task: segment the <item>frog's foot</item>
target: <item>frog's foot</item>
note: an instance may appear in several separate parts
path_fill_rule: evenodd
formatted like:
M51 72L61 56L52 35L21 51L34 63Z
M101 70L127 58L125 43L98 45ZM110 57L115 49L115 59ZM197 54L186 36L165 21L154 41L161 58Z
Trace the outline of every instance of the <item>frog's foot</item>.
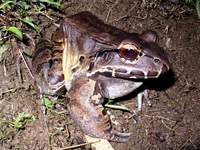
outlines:
M132 133L122 133L112 130L112 128L110 124L110 120L108 115L107 115L102 103L104 99L103 92L101 85L101 84L93 80L91 80L86 77L81 77L73 82L73 85L69 93L69 106L70 114L72 118L79 126L83 132L90 136L98 138L102 138L106 139L110 141L119 142L127 142L128 140L124 138L119 138L122 137L128 137L132 135Z
M147 101L149 107L150 106L151 108L152 105L148 97L148 92L146 88L144 91L138 94L138 111L141 111L142 107L142 104L143 96L146 101Z

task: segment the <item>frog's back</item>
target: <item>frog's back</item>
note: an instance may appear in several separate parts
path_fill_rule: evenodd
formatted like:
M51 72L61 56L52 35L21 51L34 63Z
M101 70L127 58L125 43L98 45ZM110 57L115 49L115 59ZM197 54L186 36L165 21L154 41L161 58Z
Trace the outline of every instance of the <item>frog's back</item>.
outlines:
M133 36L138 35L136 34L131 34L127 32L122 30L106 24L101 20L99 20L96 16L89 12L85 11L68 17L64 19L63 26L64 28L68 26L70 26L74 29L82 35L80 36L86 36L93 40L95 42L99 43L103 45L106 45L106 47L110 46L111 47L115 47L120 44L123 39ZM92 51L96 52L97 50L95 49Z

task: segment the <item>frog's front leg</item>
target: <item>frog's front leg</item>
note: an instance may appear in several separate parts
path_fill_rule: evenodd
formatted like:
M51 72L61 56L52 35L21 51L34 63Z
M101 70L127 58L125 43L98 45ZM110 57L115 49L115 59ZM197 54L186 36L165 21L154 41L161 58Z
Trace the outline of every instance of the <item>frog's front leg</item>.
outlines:
M141 111L142 106L142 102L143 98L147 101L149 107L150 106L151 108L152 105L150 101L148 96L148 92L146 88L145 90L139 93L137 97L138 99L138 111Z
M69 107L71 116L75 122L79 125L82 131L89 135L93 137L102 138L104 138L111 141L120 142L125 142L129 141L126 139L120 138L117 136L124 137L128 137L132 135L132 133L121 133L114 130L113 131L111 127L109 118L103 106L102 105L104 98L103 90L100 83L97 82L86 77L81 77L73 81L71 90L69 92Z

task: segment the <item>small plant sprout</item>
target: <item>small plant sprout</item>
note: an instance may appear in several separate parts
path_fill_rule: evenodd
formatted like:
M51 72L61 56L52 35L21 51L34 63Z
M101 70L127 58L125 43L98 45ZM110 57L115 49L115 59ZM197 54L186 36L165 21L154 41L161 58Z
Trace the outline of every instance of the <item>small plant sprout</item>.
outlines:
M57 134L55 133L50 133L49 131L49 135L53 137Z
M44 101L44 105L49 108L53 110L54 108L55 110L54 102L52 102L48 99L46 95L44 93L43 97ZM56 102L56 97L55 100Z
M34 120L35 120L36 117L34 116L29 117L29 114L25 114L24 112L21 113L19 112L17 117L13 117L13 121L14 119L13 123L12 121L4 120L0 118L0 128L4 128L5 129L0 131L0 132L2 136L0 136L0 140L4 139L10 135L12 132L12 134L14 133L25 125L25 123L30 122Z
M57 127L56 129L59 131L63 131L64 129L64 127Z

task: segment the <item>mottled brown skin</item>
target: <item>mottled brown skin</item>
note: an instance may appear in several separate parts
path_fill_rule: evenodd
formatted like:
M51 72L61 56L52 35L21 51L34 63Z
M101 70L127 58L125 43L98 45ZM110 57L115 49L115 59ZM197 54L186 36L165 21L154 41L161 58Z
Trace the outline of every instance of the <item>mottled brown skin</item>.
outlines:
M102 104L104 100L104 97L114 99L128 94L142 85L141 79L156 78L162 74L169 70L169 63L165 54L159 46L155 42L157 38L156 33L150 30L145 31L141 34L129 33L111 26L105 24L92 14L88 12L83 12L81 13L67 17L63 22L61 26L54 34L51 41L41 40L36 46L32 61L32 69L36 82L42 90L39 92L46 94L58 94L66 89L69 93L68 96L70 113L72 118L80 127L82 131L91 136L106 139L117 142L127 142L127 139L121 138L120 137L129 137L133 133L122 133L112 130L109 118ZM142 97L144 96L150 106L151 104L148 99L147 90L138 94L138 110L141 110ZM124 78L134 78L135 80L127 80Z
M77 78L74 82L74 86L71 88L69 96L70 100L69 106L70 110L71 117L75 120L77 124L79 124L82 131L93 137L99 137L111 140L111 141L120 142L125 142L128 140L126 139L120 139L115 135L118 135L122 137L127 137L133 134L131 133L120 133L111 129L110 120L108 116L105 111L104 107L102 105L104 98L103 90L100 83L98 83L93 80L89 79L86 77L79 77L81 78ZM77 108L81 110L77 112ZM85 91L83 92L79 93L81 92L79 91Z
M46 40L40 40L37 44L35 48L35 50L32 56L32 72L37 83L38 83L42 90L42 93L53 95L58 94L65 90L64 85L64 77L62 67L62 55L63 49L57 45L54 45L54 46L49 42Z

